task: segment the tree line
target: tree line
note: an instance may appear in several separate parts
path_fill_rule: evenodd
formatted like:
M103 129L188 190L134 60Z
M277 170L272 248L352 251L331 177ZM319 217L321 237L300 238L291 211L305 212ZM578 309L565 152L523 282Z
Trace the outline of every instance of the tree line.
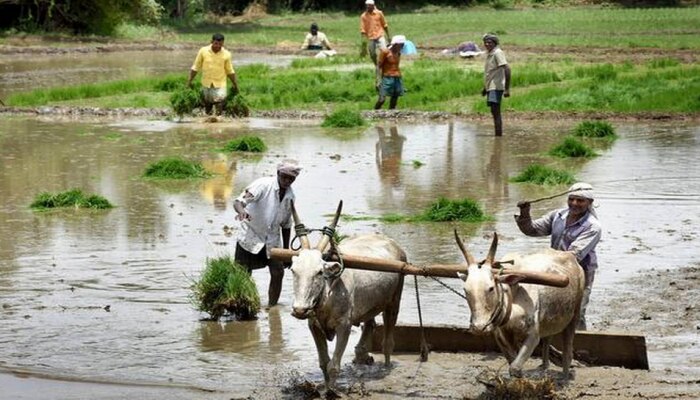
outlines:
M172 21L193 21L208 14L219 15L240 15L253 6L268 13L322 11L359 11L364 8L364 0L0 0L0 30L41 31L45 32L64 31L79 34L88 34L111 35L119 24L126 22L138 24L155 24ZM541 4L580 4L580 1L568 0L378 0L378 4L381 9L397 11L414 9L429 5L442 6L468 6L481 4L501 8L523 3L532 5ZM684 0L590 0L590 3L617 3L623 6L674 6L683 5Z

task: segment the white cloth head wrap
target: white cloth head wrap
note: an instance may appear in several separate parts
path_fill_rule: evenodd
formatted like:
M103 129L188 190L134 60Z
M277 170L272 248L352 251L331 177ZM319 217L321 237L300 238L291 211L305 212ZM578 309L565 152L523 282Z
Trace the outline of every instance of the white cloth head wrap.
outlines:
M582 182L578 182L571 186L568 191L568 196L571 197L571 196L583 198L591 200L594 200L594 193L592 185Z
M365 3L367 5L374 5L375 3L375 1L373 0L366 0Z
M277 171L283 174L295 177L297 177L302 169L295 160L285 160L277 165Z

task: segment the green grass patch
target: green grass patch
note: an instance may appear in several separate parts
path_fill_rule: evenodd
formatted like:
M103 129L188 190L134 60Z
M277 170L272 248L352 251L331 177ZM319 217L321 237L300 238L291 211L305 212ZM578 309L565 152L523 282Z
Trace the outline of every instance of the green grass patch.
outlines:
M246 135L234 139L228 142L221 150L224 152L263 152L267 150L267 147L263 140L259 137L250 135Z
M329 127L348 128L366 125L366 121L362 117L358 111L347 108L340 108L324 118L324 120L321 125L323 127Z
M412 160L412 166L417 169L425 165L426 164L419 160Z
M597 138L609 138L617 136L613 127L611 124L605 121L583 121L576 126L573 131L574 136L582 137Z
M254 281L245 268L235 263L229 255L215 258L207 258L205 268L199 280L193 283L191 299L197 310L208 313L213 320L217 320L227 314L233 316L238 319L245 320L255 319L260 309L260 298Z
M511 182L520 183L532 183L540 185L555 185L572 184L576 181L574 176L570 172L559 170L539 164L532 164L518 175L510 179Z
M548 154L556 157L567 158L589 158L597 156L594 150L572 136L567 136L562 142L551 149Z
M156 162L149 164L144 172L143 176L147 178L158 179L179 179L202 178L209 177L211 174L198 162L189 161L179 157L167 157Z
M321 68L331 66L355 64L367 64L367 58L361 58L358 56L334 56L336 57L316 58L301 58L293 60L290 67L296 69Z
M56 193L43 192L36 196L30 207L36 210L44 210L67 207L76 208L101 209L107 209L115 207L105 198L98 195L89 195L85 194L79 189L73 189L67 191Z
M467 198L459 200L452 200L442 197L433 203L421 214L410 216L398 214L386 214L380 217L379 220L386 223L411 222L447 222L451 221L476 223L490 220L493 218L484 212L481 206L474 200Z
M176 88L170 97L170 103L173 110L179 117L190 114L197 108L201 107L203 103L203 98L201 90L184 86Z

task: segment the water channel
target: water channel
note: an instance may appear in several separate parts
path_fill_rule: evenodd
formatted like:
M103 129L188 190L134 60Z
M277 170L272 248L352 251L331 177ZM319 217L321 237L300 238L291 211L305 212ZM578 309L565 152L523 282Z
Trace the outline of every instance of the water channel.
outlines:
M309 227L321 228L341 198L347 215L372 217L390 213L417 214L439 197L477 199L494 220L480 225L441 223L387 224L374 220L341 221L341 233L382 232L402 243L413 263L457 263L462 261L452 237L452 228L459 228L476 257L485 255L493 230L502 235L498 254L547 247L547 239L524 238L513 222L516 201L549 195L566 189L509 183L508 179L535 161L573 170L578 179L594 184L599 214L604 225L604 237L599 246L600 265L588 318L594 330L602 312L598 305L623 282L644 268L680 268L700 256L697 244L700 219L700 129L699 125L615 123L620 140L597 149L601 156L587 161L560 161L544 155L573 126L569 120L519 123L502 138L491 137L491 125L465 122L384 124L349 132L319 128L317 120L306 122L256 119L224 124L179 123L159 121L70 121L3 116L0 125L0 369L29 371L59 379L177 385L243 392L266 382L271 370L297 369L316 382L321 380L314 347L305 322L290 317L291 275L286 274L281 305L260 313L259 319L251 322L206 322L189 302L190 284L202 270L206 258L234 251L235 235L228 237L223 226L237 227L230 201L256 177L272 174L280 159L297 158L305 168L294 186L302 219ZM421 298L425 324L468 325L467 304L436 282L420 278ZM75 187L105 196L118 207L100 212L68 210L37 214L27 207L38 193L63 191ZM147 164L167 155L182 155L201 161L218 175L206 181L157 183L139 178ZM679 368L678 360L700 359L699 349L665 350L668 344L688 337L657 337L646 331L652 369ZM234 136L258 134L270 149L260 156L219 153L216 149ZM412 278L406 280L399 323L418 323ZM533 205L533 216L564 204L563 197ZM261 270L253 274L265 303L268 272ZM700 374L698 362L680 368ZM359 329L354 329L350 346L359 338ZM459 290L458 280L444 282Z

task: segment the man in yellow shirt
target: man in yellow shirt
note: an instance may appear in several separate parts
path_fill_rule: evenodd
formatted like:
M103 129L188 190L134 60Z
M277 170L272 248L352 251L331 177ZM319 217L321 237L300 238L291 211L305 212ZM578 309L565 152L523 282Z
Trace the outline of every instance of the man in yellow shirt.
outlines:
M388 26L383 13L378 9L376 9L374 0L365 0L366 10L360 17L360 27L361 35L368 40L368 53L376 67L377 61L377 55L378 49L383 50L387 48L385 35L389 36Z
M210 115L214 106L216 106L216 113L221 115L224 105L227 95L227 87L226 78L228 77L232 83L232 90L237 94L238 88L236 76L232 64L232 60L231 53L223 47L224 41L224 36L218 32L212 36L211 44L200 49L191 68L188 81L188 86L192 88L192 82L199 71L202 71L202 77L201 81L206 115Z

